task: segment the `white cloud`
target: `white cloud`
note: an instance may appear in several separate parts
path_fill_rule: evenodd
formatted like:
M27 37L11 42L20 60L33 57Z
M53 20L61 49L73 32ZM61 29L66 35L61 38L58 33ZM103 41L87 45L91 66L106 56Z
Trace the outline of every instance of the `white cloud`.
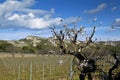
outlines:
M75 22L73 23L80 21L82 19L79 17L70 17L66 19L63 19L62 25L63 24L69 24Z
M7 0L7 1L1 4L0 5L0 12L1 12L0 16L3 16L7 14L7 13L11 13L11 14L15 11L17 11L27 8L32 5L33 5L34 1L32 0L23 0L22 2L15 0Z
M43 18L33 18L35 19L28 20L28 26L31 26L29 27L33 29L36 28L34 29L45 28L51 26L52 24L57 25L61 24L60 23L60 19L62 18L58 18L47 20L46 20Z
M85 13L94 14L99 12L106 8L107 4L105 3L103 3L99 5L98 4L97 8L89 10L85 10Z
M115 27L120 27L120 18L116 18L112 24L113 29Z
M48 27L54 24L55 25L57 26L60 25L61 22L59 21L63 18L59 17L53 18L52 16L55 12L53 7L50 11L49 11L37 9L34 9L30 8L33 4L34 6L35 1L33 0L20 0L22 1L16 0L8 0L0 4L0 23L1 27L20 27L34 29L39 29ZM74 16L72 19L68 18L70 19L63 20L69 23L72 20L75 20L76 18L74 19Z
M118 8L115 6L110 9L113 11L114 11Z

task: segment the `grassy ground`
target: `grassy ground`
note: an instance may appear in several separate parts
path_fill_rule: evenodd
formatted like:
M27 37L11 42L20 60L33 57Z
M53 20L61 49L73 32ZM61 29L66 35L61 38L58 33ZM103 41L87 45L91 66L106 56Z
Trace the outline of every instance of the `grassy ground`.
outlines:
M53 80L57 79L55 80L61 79L66 80L69 74L69 69L71 60L71 56L67 55L62 56L58 55L37 55L39 56L30 57L26 56L28 57L17 57L13 58L9 56L2 58L0 58L0 73L3 73L1 74L0 75L0 80Z
M37 55L25 54L23 58L20 54L15 55L15 58L14 58L9 54L7 54L3 53L5 54L0 54L1 58L0 56L0 80L68 80L69 75L70 71L70 66L73 56L67 55L61 55L63 56L57 55ZM110 63L105 62L105 60L107 61L111 60L112 63L113 59L109 57L106 57L106 58L99 61L98 62L97 64L101 66L98 67L101 67L104 71L108 72L109 68L113 65L108 64ZM76 73L73 80L79 80L78 74ZM120 69L115 71L116 72L120 71ZM95 74L100 74L96 72ZM95 80L98 80L96 77Z

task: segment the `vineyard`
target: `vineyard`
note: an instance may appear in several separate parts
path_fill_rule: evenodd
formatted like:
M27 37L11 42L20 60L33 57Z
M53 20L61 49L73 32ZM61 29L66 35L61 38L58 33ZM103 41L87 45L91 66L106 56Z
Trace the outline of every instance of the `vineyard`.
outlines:
M13 57L5 58L0 58L0 73L3 73L1 74L0 75L0 80L55 80L62 79L66 80L67 79L69 75L70 59L72 59L72 57L67 55L63 56L57 55L39 55L41 56L33 57L17 58L11 58Z
M17 57L13 58L13 57L0 58L0 73L3 73L1 74L0 75L0 80L69 80L70 72L70 68L71 62L73 58L73 56L67 55L38 55L35 57ZM113 65L109 63L106 61L114 62L114 59L109 56L107 57L103 57L103 59L102 59L97 62L98 67L102 67L103 71L106 71L107 73L108 69ZM78 75L79 71L77 71L74 75L73 80L79 80L79 76ZM100 80L96 78L98 78L98 74L96 71L94 74L93 72L94 78L96 80ZM120 68L119 68L114 72L116 73L120 71Z

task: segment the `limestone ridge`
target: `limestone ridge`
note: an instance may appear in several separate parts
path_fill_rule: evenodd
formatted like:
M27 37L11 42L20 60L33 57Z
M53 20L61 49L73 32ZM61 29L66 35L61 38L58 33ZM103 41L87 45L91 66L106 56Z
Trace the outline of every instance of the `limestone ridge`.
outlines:
M17 47L20 47L32 45L34 47L36 47L38 44L43 42L44 44L45 45L49 43L50 44L56 45L55 44L52 39L52 37L48 38L43 38L36 36L27 36L26 38L18 40L8 40L7 42Z

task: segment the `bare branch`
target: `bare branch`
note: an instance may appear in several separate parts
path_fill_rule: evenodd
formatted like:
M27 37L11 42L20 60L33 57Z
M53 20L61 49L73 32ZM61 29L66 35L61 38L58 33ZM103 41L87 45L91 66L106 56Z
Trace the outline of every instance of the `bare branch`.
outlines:
M95 31L95 27L96 28L94 25L92 33L88 39L87 38L86 43L84 47L87 47L91 42L92 44L92 39L94 35Z

